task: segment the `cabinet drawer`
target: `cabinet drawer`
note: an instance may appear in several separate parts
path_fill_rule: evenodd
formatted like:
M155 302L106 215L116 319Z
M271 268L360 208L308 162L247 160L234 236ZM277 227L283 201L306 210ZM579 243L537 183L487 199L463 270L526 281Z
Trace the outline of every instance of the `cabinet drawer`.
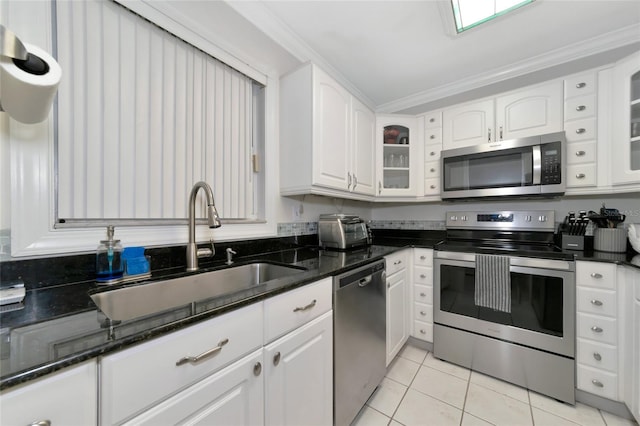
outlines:
M432 286L433 284L433 271L432 267L425 267L415 266L414 271L413 282L419 284L427 285Z
M612 317L616 318L616 295L615 291L597 289L579 286L577 289L577 309L579 312Z
M429 144L425 146L425 162L431 162L435 161L439 162L441 157L442 144L436 145L429 145Z
M437 127L441 127L442 125L442 112L440 111L436 111L438 112L428 113L424 116L425 118L425 128L427 129Z
M414 266L427 266L431 267L433 264L433 249L427 249L415 248L413 251L413 256Z
M564 122L564 127L566 134L566 139L568 143L579 141L588 140L597 138L596 119L595 117L591 117L586 119Z
M432 144L438 144L438 148L441 146L442 142L442 132L441 128L437 128L433 127L435 128L427 128L425 131L425 142L426 146L428 146Z
M578 364L577 367L577 387L582 390L613 400L618 400L618 383L617 375L590 367Z
M571 98L571 97L583 95L596 93L596 73L589 73L570 77L565 80L565 99Z
M332 309L332 278L329 277L319 281L274 297L265 301L265 315L264 319L265 343L270 342L276 338L302 325Z
M414 320L413 325L413 332L412 336L418 339L424 340L429 342L433 342L433 324L417 320Z
M425 180L437 178L436 179L440 179L440 162L436 161L428 161L430 162L425 162L424 167L424 174Z
M386 256L385 257L385 262L386 274L388 278L395 273L404 269L407 267L407 263L408 257L405 250Z
M576 261L576 284L580 286L586 286L614 290L616 287L616 265L602 262L594 262Z
M433 305L433 289L431 286L421 285L414 285L413 288L414 302L417 302L425 304Z
M263 339L261 324L263 320L263 303L256 303L179 331L169 334L105 357L101 359L102 396L102 424L114 424L149 407L261 346ZM221 349L203 357L200 362L176 364L184 358L201 355L217 347Z
M573 165L567 165L567 180L566 187L575 187L596 186L596 164L575 164Z
M596 95L591 95L579 96L565 101L565 121L566 121L594 116L596 113Z
M425 179L424 182L424 191L425 195L439 195L440 193L440 179L438 178L434 178L432 179Z
M414 305L414 319L419 320L424 322L433 323L433 309L432 305L429 305L415 302Z
M593 139L589 141L569 143L567 145L567 164L571 165L575 164L596 163L596 154L597 148L596 143Z
M618 373L618 357L617 348L614 346L597 343L581 339L577 339L577 354L576 361L581 364L588 365L595 368L608 370L613 373Z
M588 314L578 313L577 316L577 336L599 342L616 345L617 341L617 323L616 319Z

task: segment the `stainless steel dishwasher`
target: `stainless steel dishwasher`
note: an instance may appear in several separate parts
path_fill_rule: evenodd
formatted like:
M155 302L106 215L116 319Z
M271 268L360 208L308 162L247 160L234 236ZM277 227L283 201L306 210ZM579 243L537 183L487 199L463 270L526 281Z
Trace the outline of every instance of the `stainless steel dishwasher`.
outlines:
M381 260L334 277L334 425L341 426L350 424L386 374L386 312L385 263Z

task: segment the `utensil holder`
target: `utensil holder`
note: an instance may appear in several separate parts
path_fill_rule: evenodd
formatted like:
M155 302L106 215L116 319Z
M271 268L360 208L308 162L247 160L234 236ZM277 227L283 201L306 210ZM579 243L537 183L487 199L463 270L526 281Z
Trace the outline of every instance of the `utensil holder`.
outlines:
M597 228L594 232L594 249L598 251L621 253L627 252L626 251L627 234L625 228Z

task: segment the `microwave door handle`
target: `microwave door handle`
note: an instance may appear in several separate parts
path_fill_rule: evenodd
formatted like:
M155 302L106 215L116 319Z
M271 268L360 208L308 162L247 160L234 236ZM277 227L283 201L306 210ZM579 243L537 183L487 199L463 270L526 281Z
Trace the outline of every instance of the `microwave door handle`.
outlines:
M540 185L541 181L541 151L539 145L532 146L533 162L533 180L532 185Z

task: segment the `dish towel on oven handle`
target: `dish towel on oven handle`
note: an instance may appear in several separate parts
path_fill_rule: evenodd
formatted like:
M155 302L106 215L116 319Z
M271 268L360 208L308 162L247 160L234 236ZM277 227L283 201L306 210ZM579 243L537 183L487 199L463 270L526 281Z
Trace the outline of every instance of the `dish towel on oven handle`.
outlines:
M475 305L485 307L504 312L511 313L511 307L510 263L508 256L477 254L475 256Z

